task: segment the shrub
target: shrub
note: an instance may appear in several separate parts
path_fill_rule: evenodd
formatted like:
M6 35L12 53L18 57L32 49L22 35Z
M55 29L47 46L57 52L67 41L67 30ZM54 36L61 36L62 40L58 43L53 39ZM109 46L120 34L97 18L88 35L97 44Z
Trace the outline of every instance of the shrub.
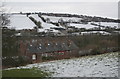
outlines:
M94 55L100 54L100 49L98 48L94 48L93 50L92 48L91 54Z
M30 63L30 61L28 57L24 56L21 56L17 57L7 57L4 59L2 59L2 65L6 67L17 67L22 65L26 65L26 64Z

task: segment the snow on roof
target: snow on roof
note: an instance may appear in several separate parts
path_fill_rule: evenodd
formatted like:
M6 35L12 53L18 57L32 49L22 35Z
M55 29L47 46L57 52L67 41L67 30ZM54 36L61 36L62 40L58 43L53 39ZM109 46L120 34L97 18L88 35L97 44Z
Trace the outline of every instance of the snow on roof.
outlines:
M7 26L10 28L16 27L14 28L18 30L23 29L33 29L33 28L35 25L26 15L16 14L12 15L10 15L10 25Z

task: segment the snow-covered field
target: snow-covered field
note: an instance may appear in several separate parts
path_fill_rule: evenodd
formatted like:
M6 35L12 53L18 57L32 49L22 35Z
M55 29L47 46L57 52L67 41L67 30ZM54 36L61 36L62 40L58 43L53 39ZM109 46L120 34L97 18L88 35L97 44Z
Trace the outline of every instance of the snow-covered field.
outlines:
M14 28L19 30L22 29L34 29L32 28L36 26L26 15L16 14L12 14L14 15L10 15L10 24L7 26L10 28ZM73 21L77 21L76 22L81 20L81 18L71 17L61 17L47 16L42 16L46 19L47 18L51 19L49 20L53 22L58 22L60 18L61 20L61 18L65 21L69 21L69 20ZM43 22L40 17L39 18L37 14L31 14L30 16L29 14L29 18L31 15L35 20L40 21L44 31L44 29L50 29L52 27L58 27L52 24ZM78 24L72 23L68 24L71 26L75 26L77 28L84 28L88 29L97 27L99 26L91 25L91 22L87 23L89 24ZM101 22L101 25L106 26L114 27L114 26L118 28L118 23L106 22ZM94 22L96 24L100 24L98 22ZM64 28L63 26L59 26L59 27Z
M36 20L41 22L41 24L44 30L45 29L50 29L50 27L58 27L52 24L50 24L43 22L41 18L37 16L39 15L35 14L32 14L34 15L29 15L31 16Z
M69 20L73 21L78 22L83 18L71 17L59 17L51 16L47 16L43 15L43 16L45 19L48 18L51 20L49 21L56 22L57 22L61 19L63 19L63 21L71 21Z
M46 62L34 64L26 65L28 66L17 67L17 69L24 68L31 68L36 67L46 72L49 72L53 74L50 76L55 77L118 77L118 52L113 52L115 53L110 53L99 55L93 56L89 56L77 58L69 59L58 60L49 62ZM9 68L12 69L14 68Z
M14 28L18 30L23 29L33 29L34 26L37 26L25 15L18 14L14 15L10 15L10 23L8 27L10 28Z
M36 14L33 14L28 17L32 16L35 20L36 20L41 22L41 26L44 28L38 30L38 32L47 32L46 29L50 29L52 26L52 28L55 27L57 28L58 27L52 24L43 22L41 18ZM60 32L58 30L52 29L53 32ZM59 27L64 28L62 26Z
M120 23L107 22L100 22L100 24L103 26L108 26L113 27L120 28L118 25L119 23L120 25ZM99 25L99 23L99 22L94 22L94 23Z
M91 23L85 24L79 24L71 23L70 26L75 26L77 28L82 28L91 29L97 27L99 26L96 26L89 24Z
M70 21L80 22L82 18L72 17L59 17L51 16L47 16L43 15L43 16L45 19L48 18L51 20L49 21L56 22L57 22L61 19L63 19L63 21L67 21L72 20ZM78 28L84 28L91 29L89 28L99 27L97 26L91 25L91 22L87 23L89 24L78 24L70 23L70 26L74 26ZM119 28L118 25L118 23L108 22L100 22L101 25L104 26L106 26L107 28L107 26ZM99 23L99 22L94 22L94 23L99 25Z

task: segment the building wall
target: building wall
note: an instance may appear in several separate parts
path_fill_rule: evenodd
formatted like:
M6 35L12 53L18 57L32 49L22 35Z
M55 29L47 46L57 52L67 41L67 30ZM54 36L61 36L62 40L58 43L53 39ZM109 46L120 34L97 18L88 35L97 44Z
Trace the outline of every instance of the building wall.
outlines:
M52 38L54 39L50 38L48 39L44 38L46 39L42 38L40 39L36 39L32 40L34 39L24 40L20 40L19 46L20 44L19 50L20 54L26 56L27 56L31 59L31 63L33 63L42 62L43 60L42 61L43 57L45 57L46 54L48 56L46 57L50 57L54 58L49 60L63 59L66 58L77 57L78 55L78 49L67 51L64 50L51 52L44 53L46 52L40 53L33 52L31 53L29 52L27 46L28 43L31 43L36 41L36 43L42 42L40 43L46 43L46 44L50 42L54 43L59 42L63 43L67 41L68 42L72 41L64 38L63 39L59 38ZM32 58L33 55L36 55L36 59L34 61Z
M33 63L42 62L42 58L41 54L37 53L32 53L26 52L26 56L29 57L29 58L32 64ZM37 56L36 57L36 59L33 59L33 55Z
M22 41L20 41L19 45L19 49L20 55L26 55L26 51L27 47L26 48L26 43Z

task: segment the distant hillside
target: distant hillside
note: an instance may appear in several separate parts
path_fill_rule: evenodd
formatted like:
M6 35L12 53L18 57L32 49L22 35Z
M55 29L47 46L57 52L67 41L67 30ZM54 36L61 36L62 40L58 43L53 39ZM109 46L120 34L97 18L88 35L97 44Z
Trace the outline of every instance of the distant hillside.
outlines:
M45 13L41 12L27 13L22 13L21 11L21 14L27 14L28 15L33 14L37 14L50 16L61 17L72 17L81 18L86 21L89 22L93 21L96 22L113 22L120 23L120 19L113 19L105 17L93 16L83 15L75 14L61 13Z
M42 12L36 13L37 12L31 13L24 13L20 12L22 13L15 13L9 14L10 18L9 16L10 23L7 26L12 29L13 28L17 30L29 29L33 29L37 32L41 33L45 34L43 33L49 33L45 35L49 35L48 34L53 36L54 35L60 36L67 35L76 35L93 34L100 34L104 35L119 34L119 32L120 28L118 26L119 20L112 19L99 17L95 17L83 15L71 14L52 13L40 13Z
M97 22L115 22L120 23L120 20L118 18L117 20L113 19L100 17L94 16L95 17L85 15L81 15L73 14L69 14L55 13L41 13L41 12L38 14L50 16L63 17L72 17L83 18L83 20L90 22L92 21Z

